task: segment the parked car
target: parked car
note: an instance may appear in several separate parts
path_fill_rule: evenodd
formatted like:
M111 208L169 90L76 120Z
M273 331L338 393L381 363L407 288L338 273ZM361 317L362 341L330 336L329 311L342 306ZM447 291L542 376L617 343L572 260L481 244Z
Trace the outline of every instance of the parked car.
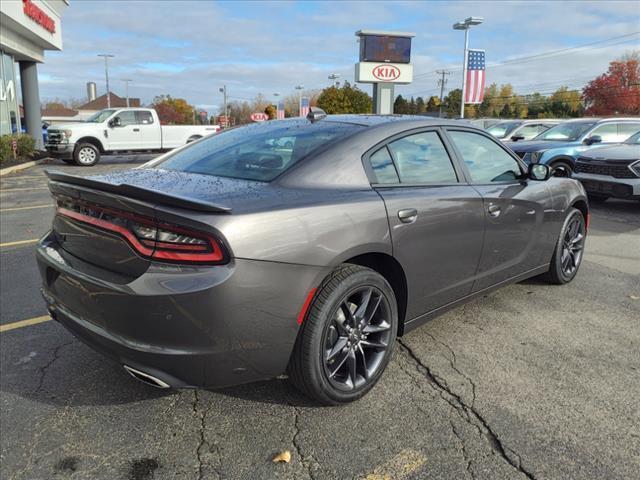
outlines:
M589 214L586 194L578 181L550 177L550 168L542 164L527 166L505 146L482 130L455 121L395 116L328 116L314 107L307 118L268 122L232 129L167 154L137 169L86 178L48 171L50 189L57 207L52 229L40 242L36 253L50 315L92 347L115 358L132 376L157 387L214 387L272 378L286 372L296 386L323 404L340 404L360 398L377 383L393 352L396 338L448 309L507 284L540 274L556 285L573 280L581 262ZM292 150L277 148L282 138L292 139Z
M497 123L486 129L486 131L495 137L503 141L511 141L530 140L552 127L560 124L562 120L542 119L537 120L511 120Z
M509 145L512 150L527 163L542 163L551 166L554 171L554 175L565 176L570 176L573 172L576 157L584 151L595 145L602 145L623 142L640 129L640 118L617 118L593 119L582 119L570 120L553 127L527 142L517 142Z
M640 131L621 144L584 151L578 156L573 177L582 183L592 201L603 201L610 197L640 200Z
M83 166L93 166L99 162L101 154L118 152L155 151L170 150L219 131L219 126L213 125L166 126L161 124L155 110L146 108L109 108L96 113L85 122L51 126L48 130L48 138L45 146L49 154L66 162Z
M503 119L493 118L481 118L477 119L469 119L468 122L477 127L482 129L486 129L498 123L503 121Z

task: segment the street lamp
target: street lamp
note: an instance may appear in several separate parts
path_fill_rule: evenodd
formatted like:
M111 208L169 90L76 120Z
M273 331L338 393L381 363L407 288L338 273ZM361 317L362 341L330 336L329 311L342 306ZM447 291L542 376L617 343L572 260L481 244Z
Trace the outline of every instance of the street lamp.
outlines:
M336 87L339 87L339 83L338 79L342 76L341 75L336 73L333 73L328 76L328 79L333 80L335 80L335 83Z
M129 83L133 81L134 80L128 79L122 79L123 82L125 82L125 87L126 105L128 109L130 107L129 94Z
M226 85L222 85L224 86L219 88L219 92L223 93L223 101L224 109L225 123L228 122L227 100L227 92Z
M468 48L468 34L471 26L479 25L483 23L483 17L469 17L463 21L453 24L453 30L464 30L465 34L464 47L462 81L462 91L460 111L460 118L464 118L464 102L466 87L467 54Z
M108 71L108 58L112 58L115 56L111 54L99 54L96 56L103 57L104 57L105 67L105 78L106 82L107 98L107 107L109 108L111 107L110 96L109 82Z
M298 113L300 117L302 110L301 99L302 101L302 92L304 88L305 87L301 85L297 85L295 88L299 93L299 111Z

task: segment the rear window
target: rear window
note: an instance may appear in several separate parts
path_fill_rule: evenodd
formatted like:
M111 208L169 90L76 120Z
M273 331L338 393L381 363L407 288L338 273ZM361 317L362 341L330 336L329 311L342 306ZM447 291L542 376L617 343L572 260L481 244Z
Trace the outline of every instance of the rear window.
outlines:
M249 180L270 181L291 167L303 158L319 151L334 142L351 135L365 127L359 125L324 121L313 124L305 120L273 122L251 125L230 130L214 135L172 155L154 167L163 169Z

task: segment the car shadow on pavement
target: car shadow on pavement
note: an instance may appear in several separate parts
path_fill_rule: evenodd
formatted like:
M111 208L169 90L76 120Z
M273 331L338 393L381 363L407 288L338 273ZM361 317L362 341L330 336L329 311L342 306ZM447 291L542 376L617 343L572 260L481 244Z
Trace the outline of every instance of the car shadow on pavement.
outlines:
M0 385L3 395L14 395L36 403L70 407L119 405L157 399L174 395L183 390L159 389L144 384L133 378L116 362L92 350L52 321L33 328L34 332L27 338L12 342L9 337L2 338L2 374L0 378ZM303 407L317 406L295 389L291 383L283 378L217 389L201 389L220 395L262 403L288 405Z

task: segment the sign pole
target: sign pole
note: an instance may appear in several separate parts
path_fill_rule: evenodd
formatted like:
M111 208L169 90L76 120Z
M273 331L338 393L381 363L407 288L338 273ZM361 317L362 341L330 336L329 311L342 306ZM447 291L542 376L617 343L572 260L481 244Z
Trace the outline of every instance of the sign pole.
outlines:
M467 63L468 42L468 38L469 26L465 29L464 52L463 62L462 83L461 105L460 108L460 119L464 118L464 109L465 101L466 85Z

